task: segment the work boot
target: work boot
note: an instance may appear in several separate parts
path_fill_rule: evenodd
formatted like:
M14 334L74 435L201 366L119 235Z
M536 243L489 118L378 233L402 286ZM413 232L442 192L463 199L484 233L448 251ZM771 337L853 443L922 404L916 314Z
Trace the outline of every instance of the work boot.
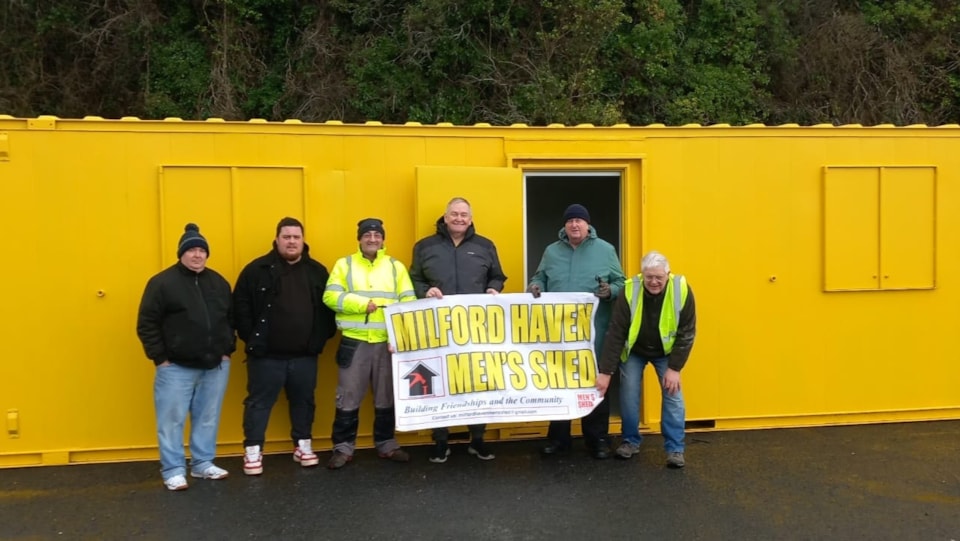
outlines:
M410 462L410 455L404 450L399 448L387 453L380 453L378 457L385 459L395 462Z
M602 460L610 458L612 455L612 450L606 439L600 439L590 447L590 452L593 458Z
M667 459L666 463L668 467L677 469L682 468L685 466L684 454L681 452L667 452Z
M563 455L569 453L571 445L555 441L551 441L541 449L541 454L546 456Z
M339 451L334 451L334 452L327 464L327 469L339 469L343 467L352 460L352 455L348 455Z

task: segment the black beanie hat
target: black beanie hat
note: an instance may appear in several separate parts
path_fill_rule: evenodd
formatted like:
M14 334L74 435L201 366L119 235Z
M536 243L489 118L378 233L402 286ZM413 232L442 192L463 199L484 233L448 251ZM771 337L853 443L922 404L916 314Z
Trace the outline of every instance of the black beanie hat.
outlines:
M563 218L563 222L565 223L569 220L575 218L583 219L585 222L590 223L590 216L588 211L583 205L577 204L572 204L564 211Z
M383 223L380 219L374 218L366 218L358 222L357 241L367 232L372 231L378 231L385 239L385 231L383 227Z
M182 257L185 252L194 247L200 247L204 249L209 256L210 251L208 243L204 237L200 234L198 225L192 223L187 223L184 229L185 231L180 240L177 251L177 255L178 259Z

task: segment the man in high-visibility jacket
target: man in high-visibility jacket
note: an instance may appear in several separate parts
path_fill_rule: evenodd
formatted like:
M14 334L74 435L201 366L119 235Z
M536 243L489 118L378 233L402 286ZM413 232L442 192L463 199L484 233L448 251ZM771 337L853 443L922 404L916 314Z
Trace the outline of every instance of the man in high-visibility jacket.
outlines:
M332 433L334 451L327 468L339 469L353 458L359 421L359 409L369 383L373 388L375 410L374 441L379 457L398 462L409 462L409 454L401 448L395 438L394 398L391 355L388 350L388 336L383 308L393 303L415 300L416 296L406 266L387 255L383 247L385 236L382 220L367 217L358 223L359 252L339 259L333 267L323 297L324 303L336 313L336 323L342 334L341 343L337 352L338 380L336 395L336 410Z
M641 274L625 283L623 293L614 306L598 368L597 388L603 395L619 365L621 373L621 414L623 442L616 450L618 456L627 459L638 453L641 440L639 429L639 415L643 371L648 363L653 364L662 389L661 412L661 427L669 467L680 468L685 466L684 449L685 408L679 375L691 352L696 332L696 318L693 294L684 276L671 274L669 263L663 255L654 251L644 256L641 262Z

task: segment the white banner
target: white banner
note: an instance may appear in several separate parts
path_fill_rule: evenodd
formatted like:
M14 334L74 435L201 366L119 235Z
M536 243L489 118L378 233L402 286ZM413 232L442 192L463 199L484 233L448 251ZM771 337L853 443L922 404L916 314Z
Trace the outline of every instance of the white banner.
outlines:
M394 348L393 363L396 427L400 431L473 424L576 419L590 413L603 399L595 389L597 367L594 351L594 313L600 301L591 293L543 293L539 299L527 293L492 295L450 295L440 299L426 299L390 305L385 310L389 339Z

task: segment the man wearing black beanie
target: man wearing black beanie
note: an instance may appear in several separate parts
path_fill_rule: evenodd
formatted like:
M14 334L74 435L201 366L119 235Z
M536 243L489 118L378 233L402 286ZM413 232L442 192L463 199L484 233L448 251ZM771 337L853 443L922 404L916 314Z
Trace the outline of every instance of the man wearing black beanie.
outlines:
M590 214L584 206L575 203L568 206L562 214L563 227L558 233L558 240L551 244L545 249L540 263L528 286L528 290L536 297L542 292L592 292L601 300L595 314L595 357L599 358L603 348L604 337L610 320L612 304L620 294L625 278L616 250L611 244L599 238L595 229L590 223ZM609 439L609 400L605 399L592 411L580 420L585 443L592 456L598 459L606 459L613 455ZM550 421L548 432L548 443L541 449L544 455L566 454L572 448L571 421L567 420Z
M184 447L184 425L189 412L192 426L189 444L191 452L190 477L206 479L222 479L228 476L227 471L213 464L221 407L228 380L231 354L235 349L235 339L230 317L232 302L229 283L218 273L206 267L210 247L195 224L189 223L177 246L178 262L150 279L143 295L138 313L137 332L147 356L156 366L154 390L159 448L164 484L168 490L177 491L187 489Z
M357 235L360 250L337 260L333 267L323 297L324 303L336 313L337 325L343 335L336 357L338 372L335 416L331 435L334 451L327 465L329 469L340 469L353 459L359 423L359 409L368 387L372 388L374 403L373 442L380 457L395 462L409 462L409 454L400 447L395 437L395 420L392 361L388 346L388 336L383 308L392 304L416 299L407 269L401 262L386 254L383 222L375 217L359 220Z

